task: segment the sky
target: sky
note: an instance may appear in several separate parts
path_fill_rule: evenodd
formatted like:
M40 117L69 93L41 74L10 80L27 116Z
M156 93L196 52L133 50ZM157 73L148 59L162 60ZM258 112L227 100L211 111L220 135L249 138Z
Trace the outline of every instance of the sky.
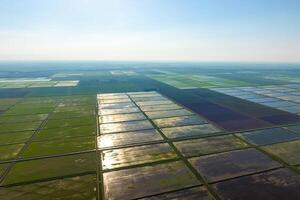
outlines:
M0 0L0 60L113 60L120 61L124 60L141 61L205 61L222 62L226 61L247 62L300 62L300 0L295 0Z

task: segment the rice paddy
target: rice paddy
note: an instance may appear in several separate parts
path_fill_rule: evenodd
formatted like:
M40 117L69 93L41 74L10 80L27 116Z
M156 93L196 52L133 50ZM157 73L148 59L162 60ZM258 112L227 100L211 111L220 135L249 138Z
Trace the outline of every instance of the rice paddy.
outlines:
M179 68L154 68L149 69L128 67L120 69L112 68L93 70L55 70L47 75L36 74L32 77L20 72L19 77L0 77L0 199L8 200L19 199L29 200L34 199L122 200L199 199L217 200L234 199L287 199L298 199L300 183L300 116L299 85L296 76L300 76L300 71L293 71L294 75L269 69L259 70L216 70L193 68L183 70ZM275 73L273 78L268 74Z

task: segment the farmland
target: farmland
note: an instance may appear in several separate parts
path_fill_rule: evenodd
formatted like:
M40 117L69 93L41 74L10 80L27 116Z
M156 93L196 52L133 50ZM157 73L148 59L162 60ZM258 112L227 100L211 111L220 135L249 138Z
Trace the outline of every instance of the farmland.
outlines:
M90 69L75 66L69 67L57 62L57 68L50 70L31 68L20 70L18 66L6 68L4 63L1 64L0 83L0 197L5 200L18 199L90 199L109 200L120 199L124 200L139 199L241 199L268 199L270 192L281 199L287 195L296 200L299 195L300 180L300 70L293 68L284 71L276 68L254 68L250 67L222 68L208 68L191 65L182 69L180 64L171 67L166 64L136 63L90 63Z

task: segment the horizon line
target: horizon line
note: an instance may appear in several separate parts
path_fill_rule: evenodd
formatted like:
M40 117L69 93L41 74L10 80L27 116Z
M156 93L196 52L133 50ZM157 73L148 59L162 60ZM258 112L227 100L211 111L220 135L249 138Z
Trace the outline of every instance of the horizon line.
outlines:
M49 60L45 59L9 59L1 60L0 58L0 62L133 62L162 63L243 63L262 64L300 64L300 60L298 61L241 61L235 60L229 61L225 61L195 60L95 60L91 59L91 60L86 59L78 60L80 59L75 60L67 59L59 59L55 60L53 59Z

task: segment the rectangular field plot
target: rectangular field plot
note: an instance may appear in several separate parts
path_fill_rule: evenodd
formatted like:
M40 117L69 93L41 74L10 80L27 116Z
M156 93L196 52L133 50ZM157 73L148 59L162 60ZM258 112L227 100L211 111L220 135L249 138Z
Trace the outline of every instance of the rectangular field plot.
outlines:
M149 99L154 99L152 100L158 99L158 100L162 98L165 100L166 100L168 99L157 92L140 92L136 93L134 92L132 93L128 92L130 93L126 93L130 98L137 102L140 101L147 101ZM147 100L144 100L145 99Z
M53 112L56 113L72 112L77 113L75 112L85 114L85 112L89 113L90 115L90 112L95 110L95 107L92 105L77 105L71 104L62 106L60 103L55 109Z
M58 83L55 81L40 81L42 82L37 81L30 84L26 86L30 88L45 87L52 87Z
M138 74L134 71L128 70L113 70L115 71L110 71L111 74L115 76L130 76Z
M123 103L127 103L132 101L127 97L128 98L116 99L105 99L97 100L101 103L99 104L108 104Z
M64 139L80 137L85 136L94 136L96 133L96 129L94 125L85 125L81 126L67 127L62 127L47 129L43 129L38 132L35 137L34 140L49 140Z
M97 94L97 98L98 100L101 99L105 100L106 99L128 99L128 96L124 93L110 93L106 94Z
M269 123L276 125L281 125L295 123L299 123L300 121L300 115L292 114L283 114L281 115L267 116L260 118L263 120Z
M98 136L98 148L104 148L115 147L119 146L137 144L163 140L162 136L154 129L150 129L152 130L145 130L132 132L128 132L112 134L106 134Z
M33 142L30 144L24 152L22 156L23 157L37 157L61 154L91 150L95 149L95 137L93 136L91 137L79 137L60 140L41 141Z
M218 183L217 182L214 186L223 199L241 199L245 200L264 199L269 199L271 198L275 200L290 199L298 199L300 195L299 184L300 186L300 175L286 168L284 168L250 176L247 176ZM272 197L269 195L272 194Z
M184 156L188 157L193 156L197 156L215 153L237 149L239 149L248 147L248 145L242 141L235 137L231 135L226 135L224 136L220 136L203 138L199 139L181 141L179 142L175 142L174 144L177 148Z
M59 102L61 103L57 106L64 105L69 106L69 105L73 106L74 105L85 105L89 106L97 104L96 103L95 95L72 95L68 96L63 96L59 97Z
M85 117L73 118L57 119L54 119L48 120L47 124L45 125L45 129L49 129L63 127L73 127L78 126L91 125L95 124L95 120L93 116L89 117Z
M161 96L160 94L154 91L150 91L148 92L128 92L127 95L128 95L132 98L136 98L147 97L154 97Z
M159 105L172 104L173 102L169 100L156 101L150 100L152 101L146 101L136 102L138 106L144 107L143 106Z
M49 117L49 119L57 119L74 118L90 117L94 117L95 115L95 110L93 109L87 109L81 108L83 109L79 109L70 111L58 111L60 112L54 111Z
M231 96L236 97L263 105L273 108L292 113L296 114L300 114L300 95L299 90L296 85L296 88L292 88L288 85L282 85L280 86L275 85L271 86L258 86L247 91L248 95L241 95L244 91L243 87L236 87L232 90L228 90L220 88L211 89ZM297 122L300 121L298 118ZM288 120L284 122L285 124Z
M219 77L203 75L185 75L173 74L170 74L166 75L151 75L150 77L154 79L170 85L180 89L195 88L209 88L218 87L222 86L223 87L242 86L255 85L255 84L238 80L219 78Z
M1 78L0 81L0 88L27 88L46 87L58 87L77 86L79 82L78 80L66 81L53 81L50 79L42 77L38 77L40 78L29 78L31 79L25 78L15 78L7 79Z
M151 96L149 97L131 97L133 101L137 102L136 103L141 102L148 101L146 102L151 101L164 101L169 100L165 97L161 96Z
M292 165L296 165L300 164L300 140L295 140L297 141L292 141L283 143L275 144L262 147L263 149L269 153L279 157L280 158L285 161Z
M128 166L139 164L142 164L152 162L165 160L175 158L178 156L176 154L168 144L162 143L164 144L158 144L148 145L133 147L123 148L119 149L109 150L102 151L102 169L107 170L105 169L110 169Z
M74 80L72 81L57 81L54 85L54 87L73 87L78 85L79 83L79 81L78 80Z
M259 97L261 98L250 99L246 99L252 102L259 103L264 103L277 101L277 99L276 98L266 97Z
M202 119L195 115L191 116L187 116L177 117L168 118L158 119L153 120L153 121L157 126L161 128L172 127L181 126L190 125L194 125L205 124L206 122Z
M105 93L101 94L97 94L97 99L98 101L111 99L128 99L128 95L125 93Z
M257 129L262 128L270 127L271 125L271 124L258 119L251 118L247 118L249 119L231 120L222 122L217 122L217 124L223 128L228 131L234 132L235 131L241 131Z
M169 138L173 138L192 137L202 137L216 134L219 132L221 132L221 130L210 124L204 124L200 125L194 125L177 127L163 128L161 129L164 134L165 135Z
M266 170L276 168L281 166L280 164L272 160L265 155L261 153L254 149L247 149L245 150L241 150L211 155L199 157L197 158L193 158L189 160L192 164L198 171L201 174L210 182L213 182L236 177L249 174Z
M5 179L0 185L7 185L34 181L43 180L51 178L71 175L90 172L90 173L94 173L96 169L96 152L86 153L60 157L56 157L44 159L40 159L20 162L16 163Z
M285 107L295 106L299 105L299 104L287 101L283 101L279 100L279 101L274 102L260 103L267 106L278 108L283 107Z
M140 106L141 110L145 112L150 111L148 112L153 111L167 111L172 110L181 109L182 107L173 103L172 104L156 105Z
M99 110L99 113L97 114L102 115L107 115L122 114L127 114L139 112L141 111L136 107L131 107L129 108L124 108L108 109L103 109Z
M185 189L173 192L170 192L162 194L149 197L145 198L140 199L142 200L150 200L175 199L194 199L213 200L215 199L208 191L204 186L199 186L188 189Z
M269 129L266 129L254 131L247 132L239 134L238 135L245 139L249 142L256 145L266 145L274 143L279 143L297 139L300 139L300 135L294 134L296 133L291 132L286 129L280 128L273 128Z
M118 199L129 200L162 193L176 190L181 189L192 186L200 185L201 183L196 179L192 173L182 162L178 161L179 162L173 162L166 164L162 164L151 166L142 167L109 172L103 174L104 193L105 199L117 200Z
M131 114L126 114L112 115L108 115L100 116L99 119L99 123L106 123L123 122L130 121L145 120L146 118L144 114L140 113L129 113Z
M22 199L27 200L38 200L47 198L52 199L62 199L62 197L65 199L96 199L96 175L86 175L82 176L78 176L67 178L53 180L42 182L33 183L17 186L6 187L0 188L0 196L5 197L6 200Z
M136 107L134 103L132 102L127 102L123 103L119 103L105 104L99 104L98 106L101 110L104 109L124 109L129 108Z
M141 121L135 121L125 122L115 123L101 124L100 127L100 133L103 134L121 132L138 131L140 130L153 129L153 127L151 123L147 120L143 120Z
M172 117L184 116L193 115L193 113L185 109L180 109L178 110L174 110L158 111L151 111L145 112L147 116L151 119L167 118Z

